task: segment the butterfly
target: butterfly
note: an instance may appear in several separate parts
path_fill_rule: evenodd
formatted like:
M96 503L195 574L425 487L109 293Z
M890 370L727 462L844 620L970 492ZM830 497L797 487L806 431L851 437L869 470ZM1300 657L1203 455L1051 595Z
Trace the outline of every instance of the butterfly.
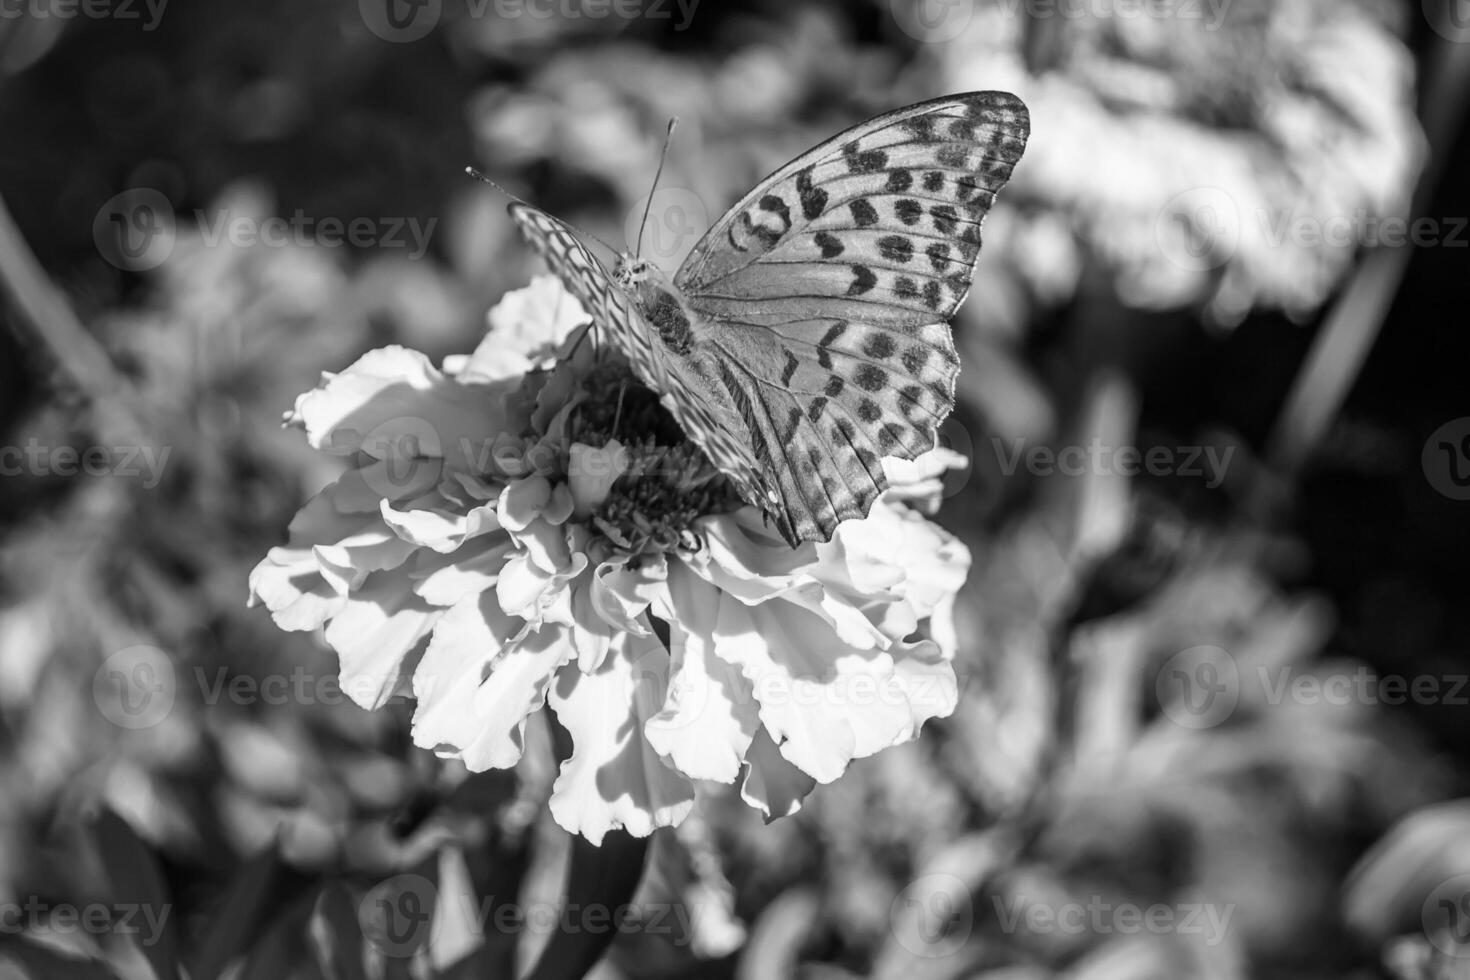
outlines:
M938 426L952 411L959 364L948 322L968 293L981 242L980 224L1023 152L1030 128L1026 106L1010 93L987 91L937 98L876 116L808 150L765 178L706 232L671 279L651 263L624 252L611 275L563 221L520 201L508 211L524 237L567 286L684 430L747 502L761 508L792 548L807 540L828 541L841 520L864 517L886 485L881 457L912 459L935 446Z

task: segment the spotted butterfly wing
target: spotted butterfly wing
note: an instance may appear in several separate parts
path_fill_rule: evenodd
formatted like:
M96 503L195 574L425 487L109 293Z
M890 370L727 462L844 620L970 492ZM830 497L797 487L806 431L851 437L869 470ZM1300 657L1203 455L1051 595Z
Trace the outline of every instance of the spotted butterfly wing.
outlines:
M718 382L747 420L757 459L777 473L782 506L776 520L789 539L827 539L842 519L864 516L886 484L878 459L888 454L910 459L933 447L938 426L953 408L958 361L947 322L968 292L981 241L980 226L998 190L1007 182L1029 136L1029 114L1021 101L1006 92L980 92L932 100L881 115L828 140L773 173L721 218L689 254L674 282L697 317L700 346L710 347Z
M770 175L720 219L695 247L671 283L639 272L624 291L556 219L524 206L511 207L518 224L594 315L609 323L643 380L659 391L676 419L749 501L762 507L793 546L803 540L828 540L840 520L864 516L886 484L879 458L888 454L910 459L933 447L938 426L953 408L958 362L947 322L967 294L980 244L980 223L1022 153L1030 128L1024 104L1008 93L980 92L932 100L881 115L828 140Z

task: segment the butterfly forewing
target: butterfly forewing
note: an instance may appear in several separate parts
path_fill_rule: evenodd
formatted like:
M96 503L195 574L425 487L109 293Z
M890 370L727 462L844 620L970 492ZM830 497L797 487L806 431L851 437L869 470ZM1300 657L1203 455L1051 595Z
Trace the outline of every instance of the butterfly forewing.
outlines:
M782 504L774 516L789 540L828 539L839 520L865 515L885 485L879 458L888 454L910 459L933 446L938 425L951 412L958 362L947 323L968 292L980 243L980 223L1021 155L1030 129L1025 105L1007 93L988 92L954 96L896 110L841 133L776 171L726 214L696 246L674 280L700 319L692 358L745 420L757 461L776 475Z
M731 478L743 498L768 509L774 505L773 494L739 432L741 423L720 400L708 399L701 390L708 386L699 378L690 376L690 367L662 350L657 337L626 293L618 287L601 263L583 246L565 223L529 205L514 202L508 209L520 232L628 359L641 381L662 395L662 401L685 432L701 447L714 465Z

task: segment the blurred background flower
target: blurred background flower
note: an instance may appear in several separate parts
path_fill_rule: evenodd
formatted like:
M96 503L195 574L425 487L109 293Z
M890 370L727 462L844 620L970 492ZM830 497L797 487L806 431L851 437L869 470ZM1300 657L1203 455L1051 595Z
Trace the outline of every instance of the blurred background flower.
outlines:
M616 247L635 238L669 116L681 117L645 239L645 255L672 270L709 223L771 168L866 115L950 91L1003 87L1031 106L1031 148L988 223L974 290L956 321L961 407L941 437L971 468L924 476L974 563L953 607L957 707L916 741L856 761L793 816L767 825L731 785L701 782L684 823L654 835L631 907L598 977L1448 977L1466 975L1465 773L1470 632L1455 611L1468 586L1466 332L1452 327L1465 243L1470 33L1455 0L888 0L291 2L73 5L40 0L0 11L0 378L0 968L31 976L256 976L508 976L541 961L539 977L580 975L601 950L580 910L626 903L646 856L607 848L594 860L548 817L559 732L533 715L514 769L476 773L414 745L411 704L366 713L341 689L335 656L310 632L285 634L241 601L250 571L305 501L349 466L278 425L298 394L370 350L399 344L442 360L475 349L493 303L540 271L505 216L500 192L462 176L465 164ZM171 912L155 929L121 929L124 906ZM79 929L66 913L97 906L107 921Z

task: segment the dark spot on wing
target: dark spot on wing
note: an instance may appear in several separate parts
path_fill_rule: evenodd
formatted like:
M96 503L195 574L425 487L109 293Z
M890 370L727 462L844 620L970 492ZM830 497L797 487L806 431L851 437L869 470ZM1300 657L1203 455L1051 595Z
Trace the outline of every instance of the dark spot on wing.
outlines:
M849 285L846 295L850 296L861 295L871 290L877 281L877 277L869 267L862 265L855 264L851 266L854 276L853 282Z
M923 297L925 305L932 310L938 310L941 302L941 289L938 281L931 280L925 283L923 290Z
M906 371L911 375L917 376L924 370L933 349L925 345L915 345L906 349L902 356L902 362Z
M838 397L843 391L845 386L845 382L843 378L837 375L831 375L828 380L824 390L825 395L831 398Z
M836 321L818 342L818 359L820 366L831 371L832 365L829 349L845 332L848 324L844 321Z
M942 190L944 182L944 176L942 172L936 171L929 171L925 173L923 180L923 186L925 190L932 193L936 193Z
M897 201L895 205L895 214L904 225L911 226L919 221L923 213L923 205L918 201L913 199L905 198Z
M911 299L918 296L919 292L917 284L913 278L906 276L899 276L895 281L893 289L895 295L902 299Z
M895 344L891 336L886 332L875 330L867 339L863 348L863 353L868 357L882 360L892 356L895 350Z
M871 202L865 199L860 199L852 202L849 206L855 224L859 227L864 227L874 224L878 221L878 214Z
M954 208L949 205L936 205L929 210L933 219L936 230L943 234L953 234L957 227L958 221L958 215Z
M864 363L859 366L853 379L858 386L867 392L876 392L884 389L888 383L888 376L885 371L872 364Z
M808 167L797 175L796 185L803 214L807 220L815 219L823 213L828 202L828 194L824 189L813 187L812 176L812 168Z
M936 242L929 245L926 249L926 254L936 272L943 272L945 268L951 261L949 256L950 248L948 244L940 242Z
M817 422L823 414L827 401L825 397L820 396L812 400L808 408L807 415L808 419L813 423Z
M877 421L882 415L881 408L872 399L863 398L858 406L857 413L859 418L862 422L870 424Z
M786 361L781 378L782 385L789 387L792 378L799 366L799 360L792 351L785 350Z
M834 235L825 231L820 231L814 237L815 242L821 250L823 259L832 259L842 254L844 247L841 241Z
M941 148L935 156L941 164L954 169L963 170L968 169L968 154L965 146L955 145L948 145Z
M878 240L877 244L880 254L886 259L902 264L909 262L913 255L913 242L908 238L901 235L888 235Z
M785 444L791 443L800 424L802 419L802 412L800 408L792 407L789 412L786 421L785 430L779 434L781 441Z
M887 163L887 155L884 151L877 149L862 151L858 149L856 141L846 145L843 150L850 172L859 174L876 172L883 169Z
M891 193L901 193L907 191L913 183L913 177L908 169L897 169L889 172L885 189Z

